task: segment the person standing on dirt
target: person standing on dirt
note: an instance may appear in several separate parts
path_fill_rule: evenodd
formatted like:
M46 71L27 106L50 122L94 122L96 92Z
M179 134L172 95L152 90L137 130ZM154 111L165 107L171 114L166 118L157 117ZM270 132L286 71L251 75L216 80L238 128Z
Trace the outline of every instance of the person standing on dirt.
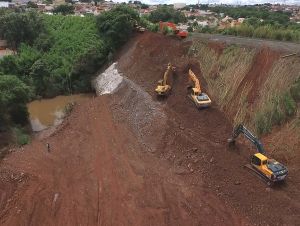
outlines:
M50 144L48 143L46 144L47 148L47 151L50 152Z

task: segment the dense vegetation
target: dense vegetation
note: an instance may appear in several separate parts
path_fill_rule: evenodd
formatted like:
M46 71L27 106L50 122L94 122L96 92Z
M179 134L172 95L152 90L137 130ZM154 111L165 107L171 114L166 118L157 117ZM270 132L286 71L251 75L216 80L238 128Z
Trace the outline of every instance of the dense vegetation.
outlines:
M72 5L62 4L54 8L53 13L56 14L68 15L69 14L74 14L74 6Z
M97 25L99 29L101 37L103 37L107 44L109 42L109 46L114 49L118 48L128 40L132 32L132 29L137 22L139 22L139 17L137 13L129 7L123 6L119 6L114 10L102 13L97 19Z
M223 34L249 37L262 38L278 40L283 41L289 41L300 42L300 28L285 27L270 25L258 25L254 26L250 24L246 21L246 22L242 24L243 25L237 27L227 28L221 31L218 31Z
M22 42L27 44L32 45L34 41L40 33L44 32L44 26L41 17L36 14L36 13L32 11L28 13L19 13L11 12L13 13L3 14L0 18L0 38L5 39L9 42L13 49L17 49Z
M115 50L128 40L131 34L135 22L139 19L137 14L133 10L123 6L119 6L112 10L103 14L97 18L92 16L86 17L79 17L58 15L52 16L38 14L35 12L29 12L17 14L13 12L0 14L0 30L1 38L7 39L10 46L16 50L17 54L0 58L0 119L2 127L6 129L10 125L22 125L27 122L27 114L26 103L31 99L42 97L52 97L62 94L68 94L91 91L91 86L90 82L91 78L101 66L107 62L108 58L112 56Z
M187 21L187 19L183 13L174 9L173 7L165 6L159 6L157 10L153 11L149 16L149 20L154 23L156 23L160 21L167 22L172 22L176 23L185 22Z
M243 18L258 18L264 20L264 24L277 24L286 25L289 23L289 19L291 15L290 13L282 12L280 11L276 12L272 12L268 10L265 6L257 7L259 6L251 6L231 7L225 7L219 6L221 7L213 7L209 9L212 11L218 13L224 13L224 14L234 18L234 19Z
M246 18L245 22L240 26L228 28L222 30L212 29L205 28L200 30L202 32L219 33L231 35L250 37L272 39L279 40L300 42L300 25L289 21L291 14L286 12L276 11L278 12L273 12L269 10L266 5L259 6L252 6L230 7L226 7L222 6L218 7L210 7L209 9L214 12L219 13L223 13L235 19L242 18Z

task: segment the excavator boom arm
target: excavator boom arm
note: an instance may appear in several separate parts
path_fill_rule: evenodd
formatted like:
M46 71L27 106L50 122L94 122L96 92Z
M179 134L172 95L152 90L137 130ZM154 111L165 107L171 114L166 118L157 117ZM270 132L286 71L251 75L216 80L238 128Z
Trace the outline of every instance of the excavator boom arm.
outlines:
M201 93L201 88L199 79L198 79L191 69L189 69L189 75L190 81L191 79L194 83L194 89L196 92L197 93Z
M169 63L166 71L165 71L163 79L163 85L167 85L167 80L171 70L171 66Z
M241 124L240 124L234 128L232 139L231 137L230 141L233 142L234 142L237 137L238 137L240 133L243 133L247 139L249 139L256 147L259 153L264 154L265 152L265 151L262 144L258 139L258 138L253 135L246 127Z
M172 63L169 63L166 71L165 71L162 83L163 86L167 85L167 81L170 74L171 74L172 70L174 70L174 69L171 64Z

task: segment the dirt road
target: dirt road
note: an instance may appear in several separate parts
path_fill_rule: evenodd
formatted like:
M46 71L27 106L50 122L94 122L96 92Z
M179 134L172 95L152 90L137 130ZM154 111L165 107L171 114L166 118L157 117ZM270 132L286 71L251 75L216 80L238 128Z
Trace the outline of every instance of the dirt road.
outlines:
M279 41L264 39L253 38L241 37L227 35L213 34L197 33L193 33L191 37L187 40L200 39L198 38L205 39L211 41L225 43L229 45L232 44L246 46L256 48L268 47L274 50L275 50L292 53L296 53L300 54L300 43L289 42L283 41Z

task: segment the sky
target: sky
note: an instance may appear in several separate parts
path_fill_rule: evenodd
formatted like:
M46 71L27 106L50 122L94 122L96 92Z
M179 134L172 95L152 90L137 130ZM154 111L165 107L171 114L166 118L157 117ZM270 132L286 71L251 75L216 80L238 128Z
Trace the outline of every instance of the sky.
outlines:
M300 0L199 0L200 4L215 4L213 3L222 4L232 4L237 5L237 4L241 5L250 4L259 4L268 3L295 4L300 5ZM179 3L194 4L198 3L198 0L138 0L142 2L142 3L151 4L166 4ZM127 2L129 1L121 0L115 0L113 1L120 2Z

